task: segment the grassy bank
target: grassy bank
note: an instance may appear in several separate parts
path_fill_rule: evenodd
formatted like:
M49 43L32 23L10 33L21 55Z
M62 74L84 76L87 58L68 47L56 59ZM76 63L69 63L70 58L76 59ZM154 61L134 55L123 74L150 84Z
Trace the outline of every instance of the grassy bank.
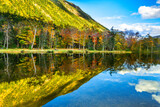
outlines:
M0 49L0 53L8 53L12 54L25 53L118 53L116 54L125 53L133 53L130 51L117 51L119 50L115 51L106 51L92 50L84 50L80 49L82 50L76 49L55 49L57 50L53 49Z

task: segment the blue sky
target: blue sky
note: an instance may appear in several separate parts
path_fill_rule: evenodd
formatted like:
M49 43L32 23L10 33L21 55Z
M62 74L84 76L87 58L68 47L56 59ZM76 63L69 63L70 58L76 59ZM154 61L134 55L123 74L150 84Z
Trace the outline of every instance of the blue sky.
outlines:
M147 35L145 34L149 33L153 36L160 35L160 0L67 0L77 5L84 11L90 15L90 16L103 25L110 29L113 26L118 29L123 30L125 29L138 31L143 35Z

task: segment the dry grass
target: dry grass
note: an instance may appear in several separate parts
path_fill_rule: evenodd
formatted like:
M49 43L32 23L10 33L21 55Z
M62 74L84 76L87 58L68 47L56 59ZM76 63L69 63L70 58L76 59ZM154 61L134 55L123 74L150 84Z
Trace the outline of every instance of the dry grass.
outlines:
M91 50L85 50L79 49L81 50L77 49L55 49L57 50L53 49L0 49L0 53L7 53L12 54L27 53L68 53L69 51L75 53L87 53L85 52L92 53L118 53L116 54L125 53L133 53L130 51L105 51Z

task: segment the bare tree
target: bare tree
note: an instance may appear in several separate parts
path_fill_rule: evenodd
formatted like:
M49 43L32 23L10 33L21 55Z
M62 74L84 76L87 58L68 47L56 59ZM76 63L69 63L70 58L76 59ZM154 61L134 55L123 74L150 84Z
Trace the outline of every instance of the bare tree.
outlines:
M31 48L32 50L34 45L37 32L37 25L34 29L34 37L32 43Z

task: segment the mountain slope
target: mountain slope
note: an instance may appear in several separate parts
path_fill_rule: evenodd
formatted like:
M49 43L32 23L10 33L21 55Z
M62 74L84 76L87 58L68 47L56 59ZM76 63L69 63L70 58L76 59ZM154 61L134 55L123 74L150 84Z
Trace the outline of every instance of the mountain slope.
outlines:
M72 3L69 2L64 0L0 0L0 13L3 14L7 13L12 14L23 17L32 19L41 20L46 23L50 22L53 23L58 26L71 26L81 29L85 26L87 26L90 28L95 28L100 31L106 30L107 29L95 21L88 15L84 12L77 6Z
M156 36L153 36L153 38L160 38L160 35Z

